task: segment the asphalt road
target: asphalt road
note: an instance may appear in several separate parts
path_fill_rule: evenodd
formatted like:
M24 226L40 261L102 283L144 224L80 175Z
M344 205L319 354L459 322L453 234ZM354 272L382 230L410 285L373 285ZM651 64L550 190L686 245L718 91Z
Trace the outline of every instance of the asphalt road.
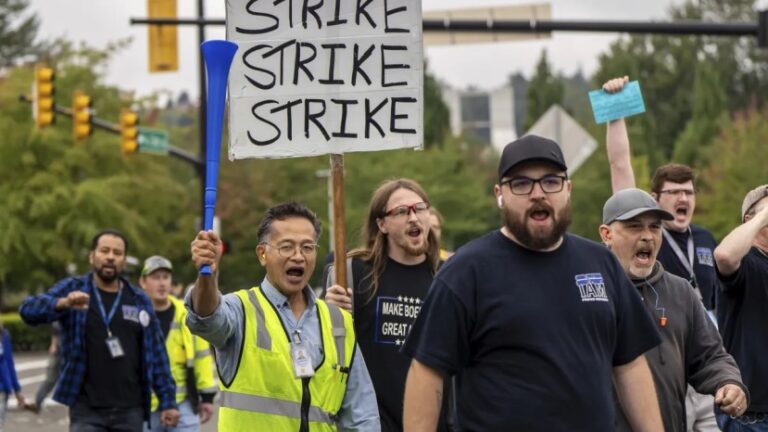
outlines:
M6 417L5 426L1 431L8 432L53 432L68 431L68 408L51 400L49 396L43 404L43 408L39 416L29 411L18 409L15 397L11 397L9 401L9 411ZM36 353L16 353L14 357L19 381L22 387L22 393L28 401L33 401L38 388L45 378L48 355L45 351ZM201 428L201 432L216 432L216 417Z

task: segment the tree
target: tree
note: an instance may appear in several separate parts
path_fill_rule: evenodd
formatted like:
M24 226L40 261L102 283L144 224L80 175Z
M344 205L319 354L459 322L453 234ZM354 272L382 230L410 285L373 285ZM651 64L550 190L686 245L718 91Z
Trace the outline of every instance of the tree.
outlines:
M743 198L748 191L768 181L768 155L765 151L765 138L768 134L768 110L758 111L753 109L738 114L732 119L723 119L721 130L721 135L712 142L712 152L717 155L703 172L701 177L707 179L706 190L701 194L697 203L696 217L698 222L712 231L716 238L722 238L740 223L740 211Z
M718 73L711 63L702 63L697 65L692 97L693 113L684 130L675 144L675 151L672 157L674 161L692 166L702 166L708 162L708 153L709 145L716 136L720 127L720 119L725 113L725 96Z
M35 14L24 16L25 11L29 5L29 0L0 0L0 68L12 66L20 57L34 53L37 47L35 41L39 25L39 20Z
M32 123L29 105L18 103L18 95L27 91L32 80L32 67L13 68L0 86L0 133L4 138L0 142L0 229L0 294L17 292L28 293L43 289L67 274L66 268L73 264L81 271L87 268L87 253L91 237L100 229L114 227L124 231L131 243L130 254L139 259L158 252L178 261L187 252L193 217L188 210L190 195L171 175L162 158L140 155L128 158L121 155L118 136L97 131L83 144L73 145L69 119L59 116L55 125L43 131L36 130ZM118 89L101 84L102 76L97 73L115 52L115 45L101 52L85 46L76 49L66 42L55 44L58 55L54 64L58 74L56 100L57 104L68 105L73 91L78 87L93 97L94 109L101 117L117 121L119 109L132 101L119 100Z
M425 63L424 84L424 146L428 148L435 146L441 146L450 132L450 114L448 108L444 103L439 85L434 76L427 72L427 68Z
M562 78L554 75L551 70L547 58L547 51L543 50L536 68L536 73L529 84L527 96L527 111L525 123L525 131L529 130L538 119L542 115L554 104L558 104L562 103L564 92L564 87Z

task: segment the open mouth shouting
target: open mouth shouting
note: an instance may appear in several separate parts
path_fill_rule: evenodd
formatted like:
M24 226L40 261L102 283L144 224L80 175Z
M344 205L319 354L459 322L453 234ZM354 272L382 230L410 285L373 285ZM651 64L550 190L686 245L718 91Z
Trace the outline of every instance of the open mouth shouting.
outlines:
M535 224L547 224L552 218L553 212L551 208L543 204L535 204L532 208L528 210L527 214L528 218L532 220Z
M285 274L286 272L286 279L289 283L294 284L299 284L303 285L304 283L305 268L302 266L292 265L287 268Z
M636 264L641 267L649 267L653 266L655 260L654 253L654 249L651 244L646 244L646 245L639 247L636 251L633 258Z
M674 210L674 216L676 221L680 222L684 222L688 220L690 213L690 208L687 204L682 204L676 206Z
M406 232L406 235L412 239L418 239L421 237L423 230L417 226L413 225L413 226L409 227Z

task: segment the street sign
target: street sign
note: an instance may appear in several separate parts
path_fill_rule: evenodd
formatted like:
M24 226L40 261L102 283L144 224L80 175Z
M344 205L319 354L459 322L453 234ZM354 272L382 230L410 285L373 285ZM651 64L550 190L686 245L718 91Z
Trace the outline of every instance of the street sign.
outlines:
M137 140L140 153L149 153L167 155L169 151L169 136L167 132L163 130L139 127L139 132Z
M560 145L568 168L568 173L570 177L597 148L597 141L574 119L559 105L554 104L537 121L525 135L533 134L554 140Z

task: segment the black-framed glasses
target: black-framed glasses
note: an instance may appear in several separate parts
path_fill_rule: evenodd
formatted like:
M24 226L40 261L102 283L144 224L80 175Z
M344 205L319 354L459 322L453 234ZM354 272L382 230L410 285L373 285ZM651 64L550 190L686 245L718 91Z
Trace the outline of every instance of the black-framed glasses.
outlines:
M670 189L660 190L659 193L662 194L666 194L673 195L679 197L682 195L684 195L689 198L695 195L696 191L693 189L686 189L682 188L684 189Z
M293 257L295 253L297 248L304 257L314 256L317 252L319 245L314 243L306 243L298 245L291 243L286 243L278 245L273 245L265 242L261 244L271 247L277 250L280 256L284 258L288 258Z
M429 204L425 202L419 202L409 205L405 205L397 206L389 210L384 212L384 216L390 216L395 218L399 218L406 217L412 212L416 214L417 216L425 214L429 208Z
M567 175L560 175L550 174L537 179L535 179L523 176L512 178L501 182L501 185L507 184L514 195L527 195L531 194L536 183L540 185L544 193L556 193L563 190L565 182L568 178Z

